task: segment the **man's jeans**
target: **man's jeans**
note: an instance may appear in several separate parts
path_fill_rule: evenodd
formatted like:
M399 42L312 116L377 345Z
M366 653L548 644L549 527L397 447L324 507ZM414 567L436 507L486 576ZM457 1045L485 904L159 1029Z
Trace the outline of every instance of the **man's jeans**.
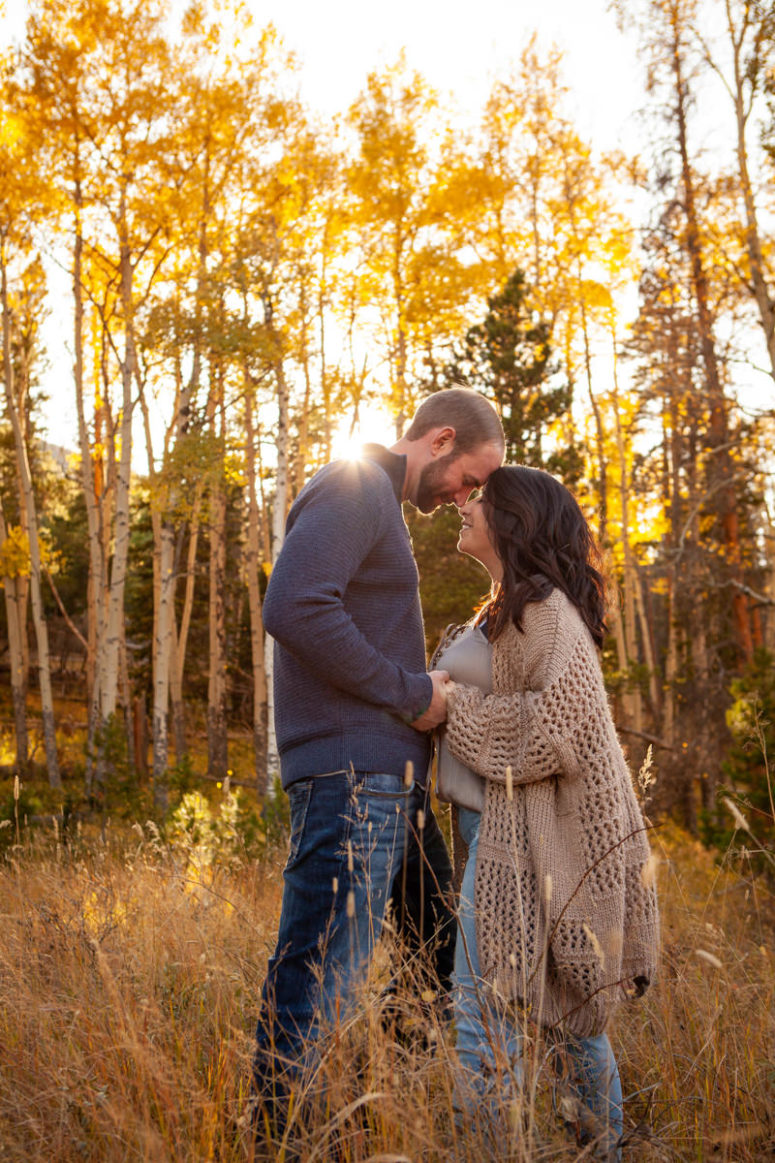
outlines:
M406 788L402 777L390 774L336 772L297 781L288 788L291 822L290 850L285 868L282 908L276 950L268 965L256 1035L253 1081L255 1097L277 1132L282 1129L289 1088L304 1069L315 1064L319 1053L315 1043L321 1028L350 1017L381 929L390 895L405 886L408 917L420 925L422 939L434 931L443 948L438 965L441 977L451 975L455 927L450 905L451 869L446 847L425 790L414 783Z
M480 974L473 903L480 814L460 807L458 818L460 831L469 851L462 884L458 915L459 930L455 956L454 999L457 1051L463 1074L456 1080L455 1095L457 1109L472 1115L485 1110L496 1126L504 1112L504 1107L522 1082L522 1038L514 1009L496 1003ZM607 1035L580 1039L568 1033L553 1039L552 1049L559 1073L566 1075L571 1093L570 1109L561 1102L561 1112L566 1121L577 1127L582 1142L598 1140L593 1157L609 1161L619 1161L622 1130L622 1094L618 1068Z

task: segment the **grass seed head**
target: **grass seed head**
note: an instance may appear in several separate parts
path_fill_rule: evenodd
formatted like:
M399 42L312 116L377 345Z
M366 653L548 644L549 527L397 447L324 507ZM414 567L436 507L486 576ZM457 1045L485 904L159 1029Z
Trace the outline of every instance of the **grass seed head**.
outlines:
M718 957L706 950L698 948L694 950L698 958L706 962L714 968L721 970L723 967L723 963Z
M656 871L658 864L658 859L655 853L651 852L648 858L641 867L640 878L644 887L649 888L654 884L656 876Z
M742 830L750 834L750 827L746 818L731 798L727 797L723 797L723 802L731 814L734 820L736 829Z
M605 967L605 954L603 949L597 936L588 924L583 923L583 930L589 941L600 963L601 967Z

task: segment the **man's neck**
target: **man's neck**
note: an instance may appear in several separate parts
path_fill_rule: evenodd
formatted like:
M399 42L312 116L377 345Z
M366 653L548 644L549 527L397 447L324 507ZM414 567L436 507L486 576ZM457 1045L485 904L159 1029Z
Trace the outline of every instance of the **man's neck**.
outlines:
M390 478L397 501L401 503L406 497L407 464L407 457L400 451L396 451L395 446L389 449L378 443L368 443L363 446L364 455L380 465Z
M402 488L401 501L407 500L410 496L414 475L414 454L417 448L416 442L409 441L404 435L387 450L397 457L403 457L405 464L405 470Z

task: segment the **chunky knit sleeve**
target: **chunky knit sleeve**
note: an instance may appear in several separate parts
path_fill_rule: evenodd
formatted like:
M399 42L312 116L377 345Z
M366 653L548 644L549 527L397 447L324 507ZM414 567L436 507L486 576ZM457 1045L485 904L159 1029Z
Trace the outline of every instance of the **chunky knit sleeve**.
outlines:
M473 770L487 779L505 782L507 767L511 767L513 783L531 783L558 774L573 778L579 774L591 721L607 715L607 702L594 646L581 620L570 611L567 602L548 599L524 621L524 635L512 628L493 647L493 694L486 695L475 687L457 686L450 694L448 704L447 739L450 752Z

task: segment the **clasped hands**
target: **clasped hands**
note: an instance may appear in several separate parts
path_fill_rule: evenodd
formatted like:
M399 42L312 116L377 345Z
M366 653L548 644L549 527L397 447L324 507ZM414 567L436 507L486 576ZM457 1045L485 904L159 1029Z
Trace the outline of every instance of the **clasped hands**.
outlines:
M422 732L430 731L445 721L447 716L447 697L455 685L449 678L449 673L444 670L435 670L429 672L433 687L432 698L430 704L423 714L411 723L412 728Z

